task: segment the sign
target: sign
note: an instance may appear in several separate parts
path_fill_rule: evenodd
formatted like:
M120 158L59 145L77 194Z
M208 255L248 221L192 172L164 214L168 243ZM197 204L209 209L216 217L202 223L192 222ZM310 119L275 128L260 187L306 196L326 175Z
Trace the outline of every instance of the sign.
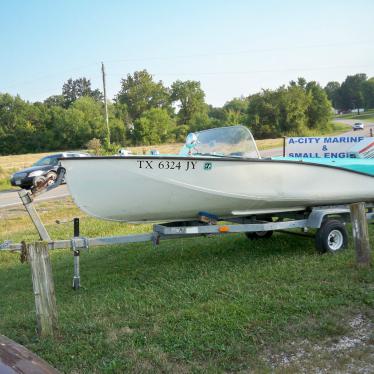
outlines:
M294 137L285 139L285 156L297 158L329 158L333 159L346 158L371 158L374 154L374 137L354 136L338 136L334 137Z

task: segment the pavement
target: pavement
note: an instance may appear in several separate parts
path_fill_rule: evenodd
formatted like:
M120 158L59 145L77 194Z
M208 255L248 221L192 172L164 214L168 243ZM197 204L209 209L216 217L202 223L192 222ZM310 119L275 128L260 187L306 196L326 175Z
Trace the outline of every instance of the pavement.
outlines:
M274 148L260 151L260 153L261 157L265 158L269 157L282 156L283 154L283 147L276 147L278 148Z
M0 209L15 206L22 204L17 191L5 191L0 193ZM35 201L42 201L54 199L59 199L70 195L68 189L66 185L62 185L55 189L41 195L36 198ZM370 130L371 128L374 134L374 122L362 121L365 125L364 130L356 131L351 130L338 136L355 136L359 135L366 136L370 136ZM283 147L278 147L276 148L260 151L262 157L268 157L281 156L283 151ZM352 125L358 121L356 120L342 119L338 119L334 122L339 122L347 124Z
M15 206L22 204L18 194L18 190L6 191L0 193L0 209ZM36 197L34 201L42 201L54 199L59 199L70 195L68 189L66 185L61 185L55 189L45 193Z
M344 135L348 136L353 135L360 135L368 137L370 136L370 129L372 129L373 135L374 137L374 122L371 122L363 120L351 119L353 120L347 119L335 119L334 122L347 124L352 126L354 124L358 122L361 122L365 124L364 130L355 131L351 130L341 135L345 136Z

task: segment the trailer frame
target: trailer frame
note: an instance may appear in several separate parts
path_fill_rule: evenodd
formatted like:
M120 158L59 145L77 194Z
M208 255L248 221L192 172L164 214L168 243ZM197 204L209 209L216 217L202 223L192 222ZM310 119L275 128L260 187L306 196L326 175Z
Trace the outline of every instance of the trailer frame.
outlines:
M31 192L23 190L18 192L24 206L39 235L40 239L48 243L48 250L63 249L71 249L74 256L74 266L73 289L78 289L80 285L79 256L81 250L87 250L91 247L144 242L152 242L154 246L159 244L161 240L202 236L223 235L231 233L245 233L248 238L263 238L271 236L273 231L299 229L306 233L309 229L317 229L316 246L320 252L335 251L342 249L347 246L347 236L345 224L350 221L350 205L340 205L318 206L299 211L291 212L289 211L248 216L223 218L217 217L207 212L199 212L195 221L170 222L154 224L152 232L132 235L87 238L80 235L80 226L78 217L74 219L74 234L71 239L59 240L52 240L49 235L37 212L33 203L34 197L45 191L55 188L61 183L64 173L62 172L57 179L58 183L43 189L39 188ZM9 239L0 244L0 250L15 251L22 251L25 247L24 243L12 243ZM365 217L369 220L374 219L374 203L366 203L367 212ZM330 240L335 240L331 233L338 236L342 245L337 248L328 244ZM327 224L333 229L321 231Z

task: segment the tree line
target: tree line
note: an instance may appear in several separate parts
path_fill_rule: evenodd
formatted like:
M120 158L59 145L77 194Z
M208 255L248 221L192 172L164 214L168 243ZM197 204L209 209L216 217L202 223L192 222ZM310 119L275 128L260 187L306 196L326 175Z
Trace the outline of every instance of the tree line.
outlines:
M339 111L342 112L353 110L366 109L374 108L374 77L368 79L367 74L355 74L357 75L347 76L345 80L341 83L334 81L328 82L325 88L325 90L334 108Z
M121 82L121 89L108 105L111 143L113 150L119 146L160 144L166 142L183 141L188 132L209 128L239 124L248 126L256 138L305 135L309 132L318 132L328 127L332 112L332 104L331 81L324 89L315 81L308 82L304 79L300 78L274 90L265 90L247 97L235 98L227 102L221 107L214 107L205 103L205 94L198 81L189 80L185 81L177 80L168 87L161 81L155 81L152 75L144 69L127 75ZM60 94L48 97L42 102L26 102L18 96L12 96L6 93L0 95L0 154L10 154L84 148L91 139L99 139L105 146L107 131L104 119L104 109L103 96L100 90L92 88L90 80L83 77L66 81ZM339 89L347 86L343 83ZM374 100L374 91L370 97Z

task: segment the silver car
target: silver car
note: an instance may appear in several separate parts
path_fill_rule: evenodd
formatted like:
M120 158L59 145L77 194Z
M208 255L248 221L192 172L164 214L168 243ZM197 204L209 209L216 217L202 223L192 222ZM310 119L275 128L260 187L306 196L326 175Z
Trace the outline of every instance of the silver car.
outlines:
M360 122L358 122L353 125L353 129L354 131L359 130L364 130L364 124Z

